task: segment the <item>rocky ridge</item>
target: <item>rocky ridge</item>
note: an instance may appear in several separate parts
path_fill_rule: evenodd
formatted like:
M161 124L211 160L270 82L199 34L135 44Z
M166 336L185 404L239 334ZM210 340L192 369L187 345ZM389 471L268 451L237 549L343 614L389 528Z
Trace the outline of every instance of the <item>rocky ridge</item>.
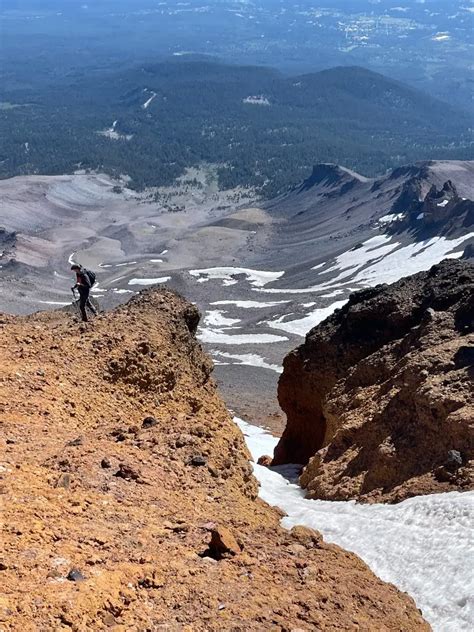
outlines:
M228 631L295 630L429 630L411 599L377 578L357 556L325 543L317 532L298 527L289 532L279 527L280 513L256 498L257 488L242 435L229 416L211 378L212 364L194 337L199 318L197 309L170 291L155 289L143 292L126 304L82 326L65 310L25 317L0 316L1 448L0 486L3 526L0 571L3 588L0 600L0 627L4 630L106 630Z
M356 499L367 501L399 501L416 494L469 489L474 486L474 396L473 366L474 320L474 266L466 261L447 260L429 270L403 279L389 286L382 285L352 294L347 304L307 334L305 343L286 356L278 391L280 405L287 415L287 426L275 451L273 465L291 462L306 464L299 481L311 497L331 500Z

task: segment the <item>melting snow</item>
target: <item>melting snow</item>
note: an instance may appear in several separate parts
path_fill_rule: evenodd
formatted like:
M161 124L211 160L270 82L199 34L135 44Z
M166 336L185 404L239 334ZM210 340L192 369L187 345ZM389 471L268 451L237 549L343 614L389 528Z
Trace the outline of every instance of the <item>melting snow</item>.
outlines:
M240 319L226 318L223 314L227 312L222 312L218 310L211 310L206 313L204 320L205 325L212 327L230 327L240 322Z
M345 290L339 289L337 289L329 293L321 295L321 298L332 298L345 293Z
M279 278L284 275L284 271L277 272L271 271L260 271L246 268L228 267L217 267L204 269L190 270L190 274L195 277L211 279L223 279L225 285L236 284L237 280L233 279L232 276L242 274L246 276L248 281L255 287L262 287L271 282L275 281Z
M207 329L202 329L197 337L203 342L214 344L236 345L249 344L264 344L284 341L288 341L288 338L281 336L269 334L240 334L232 335Z
M234 305L240 308L264 308L273 307L290 302L289 300L278 301L270 302L260 302L248 300L222 300L211 303L211 305Z
M443 207L443 208L447 206L449 202L450 201L446 199L436 205L439 207Z
M263 106L269 106L270 102L268 98L262 95L258 95L256 96L249 96L245 98L242 100L244 104L258 105Z
M445 258L458 258L462 253L449 253L469 238L474 237L474 232L450 241L444 237L434 237L430 239L408 245L389 254L369 267L362 270L351 280L366 285L372 286L382 283L392 283L403 277L428 269L433 265Z
M128 283L130 285L150 285L164 283L168 282L171 278L171 277L167 276L169 277L151 278L141 278L143 279L136 278L130 279Z
M404 213L399 213L397 214L389 214L379 218L378 222L382 224L388 224L399 220L404 218Z
M157 96L155 92L152 92L152 95L142 106L143 109L148 109L148 108L152 102L156 97Z
M267 321L266 324L272 328L281 330L304 337L308 331L324 320L333 313L335 309L342 307L347 301L339 301L327 307L317 309L301 319L296 319L289 321L284 320L287 316L287 314L273 321Z
M440 42L443 41L447 41L451 39L451 35L447 32L439 32L431 38L434 41Z
M265 359L256 354L232 354L227 352L217 351L212 351L212 355L228 359L233 359L239 361L236 363L220 362L220 364L244 365L262 368L272 370L278 373L282 373L282 367L274 364L267 363Z
M471 630L474 613L473 583L474 553L473 543L474 505L474 492L456 492L416 497L395 505L374 504L369 506L352 502L335 502L304 499L303 489L286 479L295 477L295 466L270 469L254 464L254 472L261 485L260 495L268 504L278 506L288 515L281 522L287 528L300 524L319 530L327 542L333 542L359 555L382 580L392 583L412 596L435 632L459 632ZM272 454L278 440L261 429L236 418L255 461L261 454Z
M227 333L235 329L240 329L233 326L241 321L240 320L225 317L220 310L211 310L206 313L203 321L206 327L201 328L197 337L202 341L207 343L222 344L260 344L278 342L287 340L287 338L270 334L235 334Z
M338 256L334 265L322 273L339 272L336 277L318 285L305 288L255 288L258 292L269 293L290 294L320 292L327 289L336 290L335 286L347 283L355 283L365 287L369 287L382 283L392 283L403 277L428 269L445 258L458 258L463 255L461 251L453 251L460 245L474 236L474 231L461 237L452 240L438 236L420 242L416 242L400 248L400 244L396 242L390 242L390 237L386 235L377 236L366 241L358 248L347 251Z

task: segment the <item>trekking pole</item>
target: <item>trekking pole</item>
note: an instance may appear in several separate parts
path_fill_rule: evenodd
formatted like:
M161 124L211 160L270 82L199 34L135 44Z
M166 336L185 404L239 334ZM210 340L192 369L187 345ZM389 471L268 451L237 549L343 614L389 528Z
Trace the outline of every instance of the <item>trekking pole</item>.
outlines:
M76 293L75 288L71 288L71 289L73 296L73 306L74 306L76 310L78 315L80 315L80 311L78 299Z

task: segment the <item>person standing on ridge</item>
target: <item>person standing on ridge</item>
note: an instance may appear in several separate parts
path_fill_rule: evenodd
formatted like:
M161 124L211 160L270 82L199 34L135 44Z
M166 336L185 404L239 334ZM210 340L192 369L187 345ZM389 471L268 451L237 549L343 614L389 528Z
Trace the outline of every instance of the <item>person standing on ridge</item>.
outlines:
M76 284L71 288L73 292L76 288L79 293L79 306L83 322L88 322L86 307L88 307L93 314L97 316L97 311L92 304L89 297L91 287L92 287L95 282L95 275L78 264L73 264L70 269L76 272Z

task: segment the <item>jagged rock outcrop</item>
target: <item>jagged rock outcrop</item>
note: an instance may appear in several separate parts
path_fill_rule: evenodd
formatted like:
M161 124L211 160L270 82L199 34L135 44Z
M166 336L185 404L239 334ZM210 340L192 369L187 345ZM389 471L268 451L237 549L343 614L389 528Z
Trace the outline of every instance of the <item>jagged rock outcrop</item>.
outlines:
M439 192L435 185L433 185L424 200L422 209L424 222L428 224L435 224L442 221L446 221L455 205L461 201L456 189L451 180L447 180Z
M447 260L427 271L401 280L389 286L383 285L353 294L345 306L308 333L305 343L286 357L278 391L280 404L288 418L286 429L275 451L274 464L296 462L306 465L300 480L310 497L329 499L349 499L398 501L415 494L473 487L474 429L474 355L474 266L465 261Z
M280 514L256 498L257 489L243 438L219 397L211 377L212 363L194 338L199 312L183 299L165 290L148 290L109 314L104 314L85 325L73 321L73 316L65 311L23 317L0 316L0 406L1 440L0 482L2 526L0 628L7 630L168 630L172 632L365 629L392 630L429 630L411 599L375 577L359 557L324 542L315 531L302 537L298 530L286 531L279 526Z
M464 250L462 257L462 259L473 260L474 258L474 242L472 242L467 245Z

